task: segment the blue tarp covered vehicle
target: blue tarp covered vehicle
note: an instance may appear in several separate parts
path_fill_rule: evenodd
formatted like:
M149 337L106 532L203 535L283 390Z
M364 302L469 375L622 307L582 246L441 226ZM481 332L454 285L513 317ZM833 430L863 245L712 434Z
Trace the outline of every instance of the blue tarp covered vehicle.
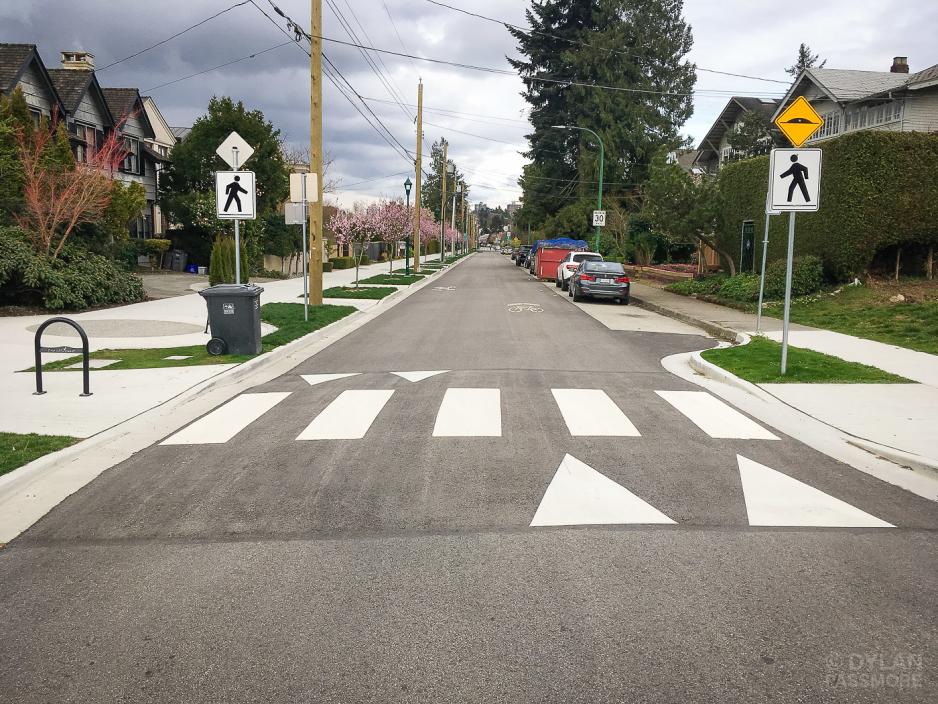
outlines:
M573 250L584 250L588 249L588 245L586 241L567 238L555 238L547 240L536 240L532 248L529 256L533 257L537 250L542 247L552 247L565 248Z

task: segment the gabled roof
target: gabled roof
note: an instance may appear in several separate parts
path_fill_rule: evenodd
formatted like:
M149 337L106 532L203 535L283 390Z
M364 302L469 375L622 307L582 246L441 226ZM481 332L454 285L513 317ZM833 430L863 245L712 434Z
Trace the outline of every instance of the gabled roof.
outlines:
M909 80L908 86L911 91L938 84L938 64L937 64L912 75Z
M102 91L111 113L119 120L123 117L135 116L144 126L147 137L154 137L154 131L144 108L138 89L134 88L103 88Z
M78 107L94 76L91 71L85 71L62 69L49 69L48 73L67 111L72 112Z
M176 127L170 127L171 131L178 141L181 141L185 139L191 131L192 127L186 127L178 126Z
M779 104L778 99L765 99L741 96L733 96L728 102L710 129L701 141L699 147L698 159L709 153L718 153L719 146L725 134L736 122L742 114L748 111L759 113L771 118Z
M0 92L10 94L31 62L34 62L45 80L51 97L61 112L65 112L63 103L42 61L35 44L22 44L0 43Z

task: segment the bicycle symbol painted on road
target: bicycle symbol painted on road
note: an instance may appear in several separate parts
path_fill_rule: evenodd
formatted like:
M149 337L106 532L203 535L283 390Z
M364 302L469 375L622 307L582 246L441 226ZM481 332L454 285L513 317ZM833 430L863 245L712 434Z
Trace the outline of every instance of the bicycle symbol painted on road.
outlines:
M532 303L513 303L507 305L508 312L512 313L523 312L527 312L538 313L543 312L543 308L540 305Z
M437 286L439 287L434 287L433 290L438 291L453 291L457 290L455 286Z

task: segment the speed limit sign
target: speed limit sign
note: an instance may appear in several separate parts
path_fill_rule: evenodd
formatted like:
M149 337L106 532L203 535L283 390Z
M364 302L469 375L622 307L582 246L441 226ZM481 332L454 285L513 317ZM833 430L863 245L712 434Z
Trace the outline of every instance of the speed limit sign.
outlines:
M606 222L606 210L593 210L593 219L592 224L597 227L601 227L605 226Z

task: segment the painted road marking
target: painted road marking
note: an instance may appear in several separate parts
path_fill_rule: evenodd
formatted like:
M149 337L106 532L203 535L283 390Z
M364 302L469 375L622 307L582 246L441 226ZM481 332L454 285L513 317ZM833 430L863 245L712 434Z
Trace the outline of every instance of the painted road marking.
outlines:
M717 439L754 439L777 440L776 436L738 411L706 392L688 391L656 391L656 393L689 419L711 437Z
M290 392L243 393L242 394L163 441L160 445L218 444L227 442L251 423L289 396Z
M412 382L418 382L423 380L449 371L450 370L437 370L435 371L412 371L400 372L394 371L390 373L398 376Z
M572 436L603 436L640 437L641 434L621 410L603 390L595 389L550 389Z
M498 437L502 436L501 423L500 390L493 388L447 388L438 411L433 432L433 437Z
M870 527L895 527L890 524L855 507L782 473L737 454L738 462L749 522L753 526Z
M673 520L622 486L571 455L566 454L545 493L531 522L531 526L591 525L610 524L675 524Z
M337 374L322 374L300 375L311 386L334 380L356 376L361 373L339 373Z
M376 418L393 394L394 390L345 390L321 412L297 438L297 440L358 439L363 438Z

